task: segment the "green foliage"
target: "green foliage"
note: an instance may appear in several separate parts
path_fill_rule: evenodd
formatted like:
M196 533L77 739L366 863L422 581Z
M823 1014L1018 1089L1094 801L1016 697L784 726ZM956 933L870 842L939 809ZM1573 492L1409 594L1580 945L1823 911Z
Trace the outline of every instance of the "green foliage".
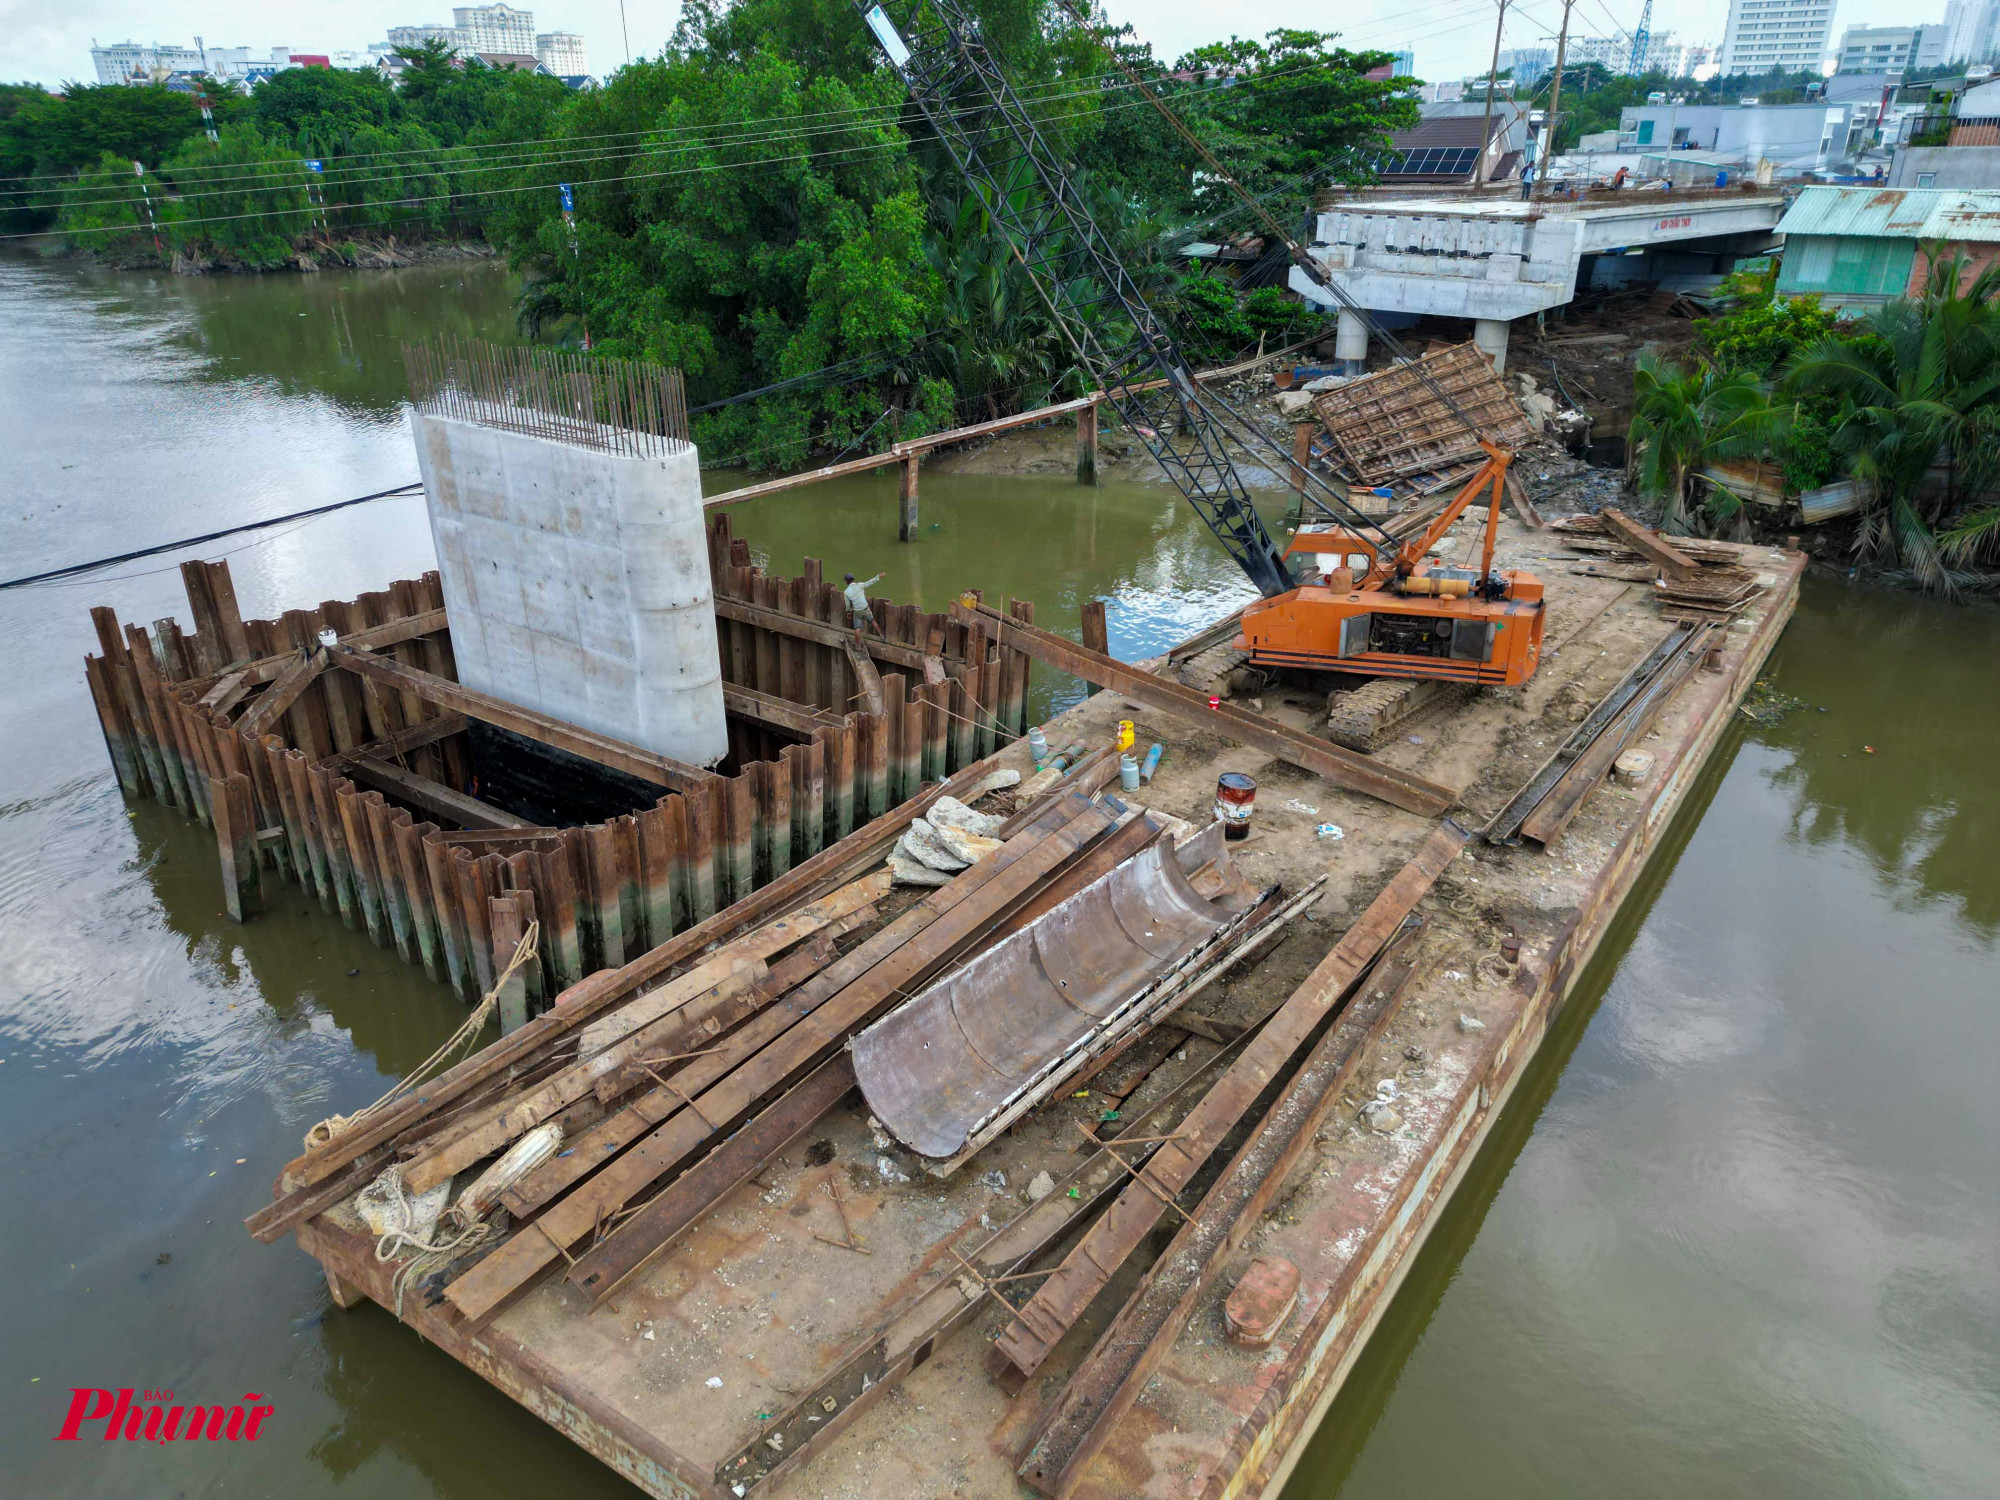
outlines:
M1628 433L1628 448L1640 494L1663 502L1662 530L1683 535L1690 526L1689 502L1696 479L1707 466L1724 460L1761 457L1778 431L1783 415L1771 405L1762 383L1748 370L1725 371L1704 364L1691 371L1647 353L1640 356L1635 374L1635 414ZM1742 501L1722 489L1711 489L1705 508L1711 522L1739 518Z
M1768 377L1792 360L1798 352L1832 335L1840 321L1838 315L1822 306L1816 294L1782 299L1770 298L1747 305L1701 324L1700 336L1709 355L1723 370L1748 372L1759 377Z
M1967 263L1934 247L1925 289L1919 297L1896 299L1871 313L1857 333L1832 332L1796 356L1785 379L1788 391L1837 401L1839 413L1827 440L1845 472L1866 485L1867 502L1854 543L1862 558L1899 563L1934 591L1952 592L1951 561L1992 561L2000 535L2000 331L2000 266L1989 265L1961 291Z
M249 112L265 139L292 144L302 154L322 157L336 154L358 129L386 127L398 114L397 95L380 73L373 69L339 70L320 68L297 68L280 71L257 88Z
M1188 358L1197 365L1217 362L1237 352L1255 336L1230 283L1220 276L1197 272L1180 281L1176 298L1183 335L1183 349Z
M279 267L294 259L293 240L307 229L310 217L309 175L294 151L266 143L252 125L223 127L218 145L201 136L190 141L165 162L163 171L178 182L200 182L199 213L186 212L186 204L176 204L169 236L175 247L196 258L260 269Z
M1823 396L1803 398L1796 406L1787 422L1779 448L1785 487L1789 494L1803 494L1831 482L1840 471L1840 458L1833 445L1833 429L1840 415L1838 402Z
M0 88L0 179L0 207L8 230L16 232L45 228L54 222L66 185L54 179L99 170L106 154L121 158L128 176L134 159L154 170L179 144L203 129L199 110L191 96L158 86L136 87L72 83L59 95L25 84Z
M63 233L87 238L85 242L109 255L126 258L150 253L155 241L148 224L145 193L130 159L106 150L93 167L79 174L60 194L55 223Z

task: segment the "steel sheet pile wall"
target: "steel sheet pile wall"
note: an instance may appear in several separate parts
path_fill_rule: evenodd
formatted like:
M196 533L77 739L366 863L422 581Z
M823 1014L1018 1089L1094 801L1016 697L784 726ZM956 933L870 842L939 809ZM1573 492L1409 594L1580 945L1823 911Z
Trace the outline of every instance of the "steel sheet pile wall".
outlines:
M796 732L737 715L731 724L733 775L715 774L636 813L589 826L458 832L422 820L344 775L359 753L394 760L447 789L472 784L464 718L424 699L312 661L322 631L438 678L457 680L438 574L263 622L241 620L225 563L183 565L195 630L161 619L150 632L93 609L101 653L85 658L88 680L120 786L128 798L150 797L216 829L227 901L239 920L259 910L269 883L295 882L356 927L472 1000L488 989L530 921L541 921L540 950L502 1006L516 1024L590 972L619 965L724 908L907 797L1023 732L1029 658L946 616L876 601L881 637L868 639L869 685L848 646L841 597L809 559L799 579L766 576L721 516L709 524L724 680L789 703L807 727ZM849 711L873 690L881 711Z

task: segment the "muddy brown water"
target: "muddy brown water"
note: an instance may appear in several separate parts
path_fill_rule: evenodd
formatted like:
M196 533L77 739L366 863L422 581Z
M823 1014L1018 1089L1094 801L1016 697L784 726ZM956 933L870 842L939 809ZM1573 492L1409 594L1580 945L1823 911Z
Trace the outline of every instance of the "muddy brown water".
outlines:
M1808 708L1731 734L1303 1460L1287 1495L1974 1495L2000 1470L2000 1003L1999 616L1814 581L1769 675ZM94 602L139 621L184 612L173 555L115 567L80 584L0 592L0 1119L6 1211L0 1234L0 1450L10 1494L110 1496L289 1493L467 1497L633 1493L605 1468L374 1309L332 1310L315 1266L289 1246L257 1247L238 1227L313 1120L372 1098L427 1053L464 1013L441 989L301 901L241 928L221 915L212 840L174 814L120 801L81 681ZM510 285L492 266L205 281L108 273L0 257L0 572L12 576L389 486L413 476L396 340L443 327L509 337ZM925 475L921 543L895 543L893 480L861 480L742 507L737 528L782 572L808 554L934 609L966 585L1036 599L1040 621L1073 630L1082 599L1107 596L1116 654L1144 656L1219 613L1248 590L1175 496L1157 486ZM421 504L397 499L202 551L229 555L246 614L355 593L431 565ZM276 1409L256 1443L55 1442L74 1387L127 1387L225 1406L255 1392ZM1074 686L1045 681L1038 706L1058 707Z

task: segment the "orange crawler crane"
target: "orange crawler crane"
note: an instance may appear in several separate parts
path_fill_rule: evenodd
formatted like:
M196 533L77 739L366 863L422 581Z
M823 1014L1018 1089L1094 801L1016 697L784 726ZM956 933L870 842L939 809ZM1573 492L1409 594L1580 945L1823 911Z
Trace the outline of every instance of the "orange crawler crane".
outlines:
M1317 557L1320 580L1245 606L1239 647L1258 665L1352 672L1372 677L1439 680L1475 685L1516 686L1530 679L1538 663L1545 625L1542 580L1525 571L1494 572L1491 560L1510 452L1482 441L1488 460L1425 532L1388 556L1378 539L1345 528L1299 529L1285 551ZM1430 556L1434 547L1483 489L1489 499L1479 568L1453 568Z
M1492 569L1496 530L1511 452L1482 440L1487 461L1424 533L1389 554L1378 537L1339 527L1299 528L1285 550L1316 559L1319 580L1245 606L1237 649L1256 665L1357 674L1350 689L1329 694L1326 732L1331 739L1358 751L1373 751L1414 717L1466 695L1477 686L1517 686L1529 680L1540 661L1545 619L1543 583L1535 574ZM1487 510L1478 568L1448 566L1432 553L1444 535L1483 491Z

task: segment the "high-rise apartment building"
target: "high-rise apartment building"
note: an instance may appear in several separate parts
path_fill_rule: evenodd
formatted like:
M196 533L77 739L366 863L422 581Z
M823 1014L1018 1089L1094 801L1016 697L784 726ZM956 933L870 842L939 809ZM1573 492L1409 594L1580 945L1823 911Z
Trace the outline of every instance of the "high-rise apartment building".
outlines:
M1818 72L1827 46L1834 6L1833 0L1732 0L1719 60L1721 74L1762 74L1773 70Z
M462 51L473 54L504 54L535 56L536 50L533 12L514 9L502 2L490 5L454 8L453 15Z
M1842 36L1837 56L1838 72L1844 74L1877 74L1900 75L1913 68L1936 66L1942 59L1946 31L1941 24L1914 27L1848 26Z
M589 72L584 38L579 34L564 32L539 34L535 37L534 54L539 62L551 72L560 77L586 76Z
M128 41L100 47L93 41L91 53L99 84L126 84L134 81L147 82L172 72L199 72L204 70L204 60L200 49L174 45L153 44L143 45Z
M1941 30L1944 38L1941 61L1948 64L1991 61L2000 47L2000 0L1949 0Z

